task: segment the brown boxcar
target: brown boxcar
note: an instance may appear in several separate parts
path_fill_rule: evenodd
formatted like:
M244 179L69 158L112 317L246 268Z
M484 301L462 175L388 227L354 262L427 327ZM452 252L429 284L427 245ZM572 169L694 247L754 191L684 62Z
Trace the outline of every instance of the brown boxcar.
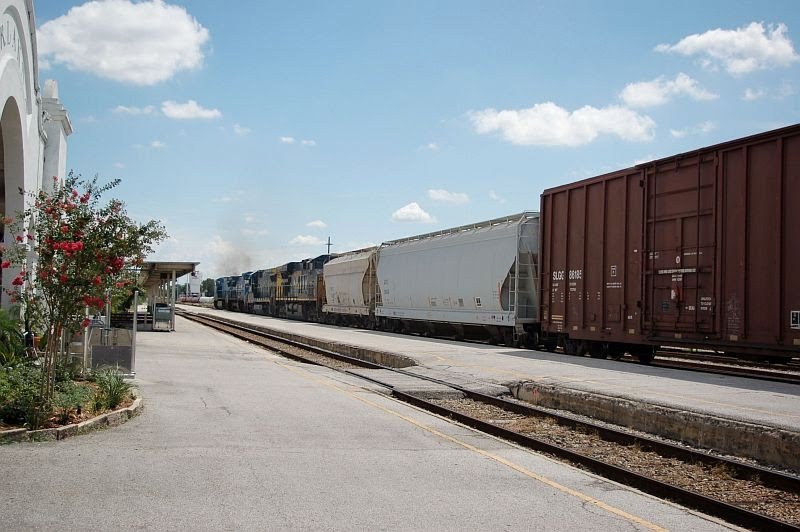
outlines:
M558 341L568 353L618 356L627 350L646 361L652 357L654 347L667 345L704 348L731 353L778 359L800 355L800 124L670 157L545 191L541 199L541 325L543 342L552 346Z

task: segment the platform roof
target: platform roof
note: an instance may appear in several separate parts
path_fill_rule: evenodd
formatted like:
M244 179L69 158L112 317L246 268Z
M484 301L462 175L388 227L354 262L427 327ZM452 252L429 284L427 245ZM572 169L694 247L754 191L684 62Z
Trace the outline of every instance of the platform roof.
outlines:
M176 279L194 271L196 267L201 262L161 262L152 261L143 263L139 276L139 284L146 290L159 286L163 283L171 281L174 270Z

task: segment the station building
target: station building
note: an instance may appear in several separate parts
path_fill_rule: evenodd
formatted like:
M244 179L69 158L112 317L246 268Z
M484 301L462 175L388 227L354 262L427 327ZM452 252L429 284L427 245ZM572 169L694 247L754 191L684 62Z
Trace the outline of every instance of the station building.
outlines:
M48 80L40 85L37 54L36 29L33 0L0 0L0 124L0 212L11 215L23 210L25 198L19 191L29 192L52 186L52 176L64 179L66 170L66 139L72 132L72 126L67 112L59 100L56 81ZM2 279L2 288L9 288L12 276L7 273ZM13 236L2 226L2 240L8 243ZM2 306L8 308L9 302L4 289L2 296Z

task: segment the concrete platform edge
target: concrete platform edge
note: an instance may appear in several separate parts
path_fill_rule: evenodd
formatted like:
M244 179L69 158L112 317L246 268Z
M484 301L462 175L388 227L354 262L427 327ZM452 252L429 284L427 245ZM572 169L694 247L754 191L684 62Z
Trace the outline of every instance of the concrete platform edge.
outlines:
M316 338L298 335L277 329L261 326L256 326L251 323L243 322L237 322L230 320L241 325L250 327L263 332L277 336L284 339L297 342L332 351L375 363L394 368L404 368L417 365L417 362L411 357L390 352L377 350L353 345L344 344L339 342L323 340Z
M557 386L526 382L510 386L512 396L529 403L549 408L568 411L602 421L655 435L724 454L748 458L777 467L800 470L800 454L796 452L800 445L800 434L789 430L695 412L679 410L649 403L591 393Z

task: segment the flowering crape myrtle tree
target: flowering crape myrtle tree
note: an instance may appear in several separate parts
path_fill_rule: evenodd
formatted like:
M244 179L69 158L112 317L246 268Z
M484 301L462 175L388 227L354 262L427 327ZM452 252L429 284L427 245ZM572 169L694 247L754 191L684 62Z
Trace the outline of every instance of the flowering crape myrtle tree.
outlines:
M115 198L101 204L101 196L119 184L119 178L100 186L97 177L86 181L71 172L63 183L54 177L52 192L29 193L26 211L2 221L9 226L14 239L3 250L2 265L4 274L15 274L9 294L12 301L20 304L28 325L38 323L46 339L42 368L41 405L46 408L53 396L55 364L66 354L62 352L63 338L68 342L71 334L88 325L85 315L86 306L95 311L103 307L111 293L126 290L126 285L132 282L131 273L166 235L163 225L155 220L139 225L126 214L123 203Z

